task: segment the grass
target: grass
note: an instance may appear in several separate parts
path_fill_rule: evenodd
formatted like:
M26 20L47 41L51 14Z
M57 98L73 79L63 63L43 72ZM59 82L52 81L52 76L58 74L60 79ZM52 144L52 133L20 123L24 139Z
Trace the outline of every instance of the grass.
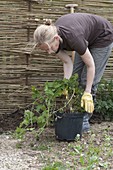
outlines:
M38 170L112 170L113 168L112 161L113 163L113 122L104 122L100 124L95 124L91 126L91 132L89 133L83 134L82 138L83 139L72 142L68 143L69 142L60 142L55 139L54 133L54 129L48 128L38 141L37 141L32 133L33 132L28 132L23 140L17 146L18 149L20 145L27 149L29 148L30 149L37 153L37 159L41 164L41 166L39 166Z

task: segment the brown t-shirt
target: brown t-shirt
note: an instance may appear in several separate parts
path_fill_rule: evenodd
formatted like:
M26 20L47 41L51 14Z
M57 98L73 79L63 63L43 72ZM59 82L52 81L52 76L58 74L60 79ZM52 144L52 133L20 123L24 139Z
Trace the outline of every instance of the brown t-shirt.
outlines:
M112 43L113 41L113 27L109 21L104 18L103 17L91 14L83 13L72 13L74 14L70 14L64 15L58 19L55 23L55 27L56 26L58 30L58 34L60 35L63 40L63 43L60 44L58 51L61 50L75 51L82 55L84 54L88 46L89 50L91 48L100 48L105 47Z

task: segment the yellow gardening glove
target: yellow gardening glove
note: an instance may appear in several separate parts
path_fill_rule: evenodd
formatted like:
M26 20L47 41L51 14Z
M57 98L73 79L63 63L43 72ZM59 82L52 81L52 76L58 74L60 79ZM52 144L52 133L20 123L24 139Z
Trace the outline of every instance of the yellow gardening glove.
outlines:
M94 106L93 99L91 94L87 92L84 92L84 93L81 99L81 107L84 107L85 111L89 113L92 113L94 110Z
M64 89L63 91L63 95L67 97L65 98L68 99L68 90Z

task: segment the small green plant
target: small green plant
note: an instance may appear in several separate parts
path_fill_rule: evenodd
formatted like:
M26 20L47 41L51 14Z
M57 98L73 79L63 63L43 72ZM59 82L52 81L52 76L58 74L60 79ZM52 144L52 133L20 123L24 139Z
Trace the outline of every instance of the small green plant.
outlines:
M70 156L74 158L74 162L76 162L76 164L74 166L75 169L88 170L95 170L99 168L104 170L105 169L109 169L109 157L110 159L113 155L112 146L112 142L113 138L109 135L109 128L107 133L107 131L102 131L101 136L98 133L98 137L100 137L100 139L97 138L97 135L91 132L90 134L90 138L88 138L88 141L83 139L83 141L77 141L76 146L75 143L70 143L68 144L68 148ZM79 167L81 168L78 168Z
M16 148L21 149L22 148L22 144L23 143L19 142L16 144Z
M50 150L50 149L47 145L41 144L37 146L31 146L32 150L40 150L38 151Z
M22 128L20 127L28 128L29 126L29 130L32 130L33 128L34 123L37 123L38 119L37 116L35 116L33 112L29 110L25 110L24 115L24 120L21 122L19 127Z
M13 135L15 138L20 139L22 140L27 130L29 131L33 131L34 129L34 123L38 124L36 123L38 122L38 118L39 117L35 116L33 112L29 110L25 110L24 114L24 118L22 122L20 123L19 127L17 127Z
M16 139L21 139L22 140L26 132L26 129L25 128L17 127L13 135L13 137L18 138Z
M64 166L62 162L54 162L52 165L48 165L41 170L66 170L65 164Z

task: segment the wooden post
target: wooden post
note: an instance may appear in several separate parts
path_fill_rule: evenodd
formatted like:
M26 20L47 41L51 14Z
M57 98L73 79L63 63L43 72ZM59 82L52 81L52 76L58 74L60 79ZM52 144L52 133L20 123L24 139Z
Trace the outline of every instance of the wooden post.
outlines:
M65 7L70 9L70 13L74 13L74 9L78 7L78 4L67 4ZM72 60L74 64L75 52L76 51L72 51Z

